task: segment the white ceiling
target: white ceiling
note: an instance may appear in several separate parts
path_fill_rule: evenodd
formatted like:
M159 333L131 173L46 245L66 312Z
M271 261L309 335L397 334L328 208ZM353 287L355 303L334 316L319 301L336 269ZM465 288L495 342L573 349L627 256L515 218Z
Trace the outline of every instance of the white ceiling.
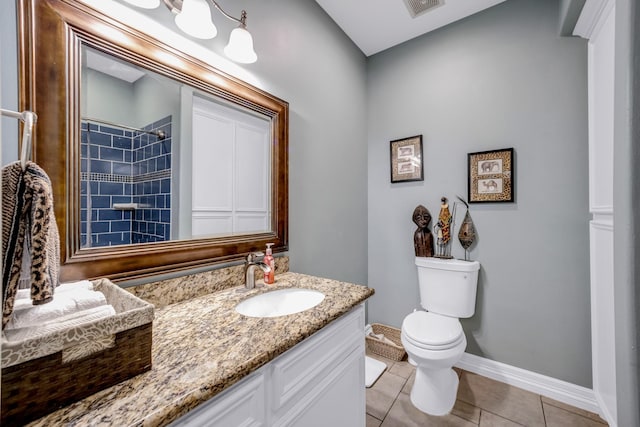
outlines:
M99 52L89 48L84 51L86 54L86 65L87 67L111 76L129 83L133 83L146 74L145 72L122 61L117 60L113 57Z
M404 0L315 0L364 53L369 56L386 49L436 29L500 3L506 0L442 0L442 5L432 8L415 18L412 17Z

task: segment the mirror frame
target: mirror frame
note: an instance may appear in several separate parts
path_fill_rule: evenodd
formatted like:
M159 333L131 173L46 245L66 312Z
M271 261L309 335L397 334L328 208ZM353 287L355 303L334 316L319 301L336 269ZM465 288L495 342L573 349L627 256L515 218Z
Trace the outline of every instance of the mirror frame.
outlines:
M115 281L143 277L242 259L250 252L264 249L266 243L274 242L274 252L288 251L288 131L289 109L288 103L268 93L208 65L113 19L76 0L19 0L18 7L20 109L34 111L38 117L34 132L32 157L48 174L52 182L56 216L61 242L61 281L107 277ZM270 232L217 238L184 240L80 249L80 48L81 42L169 77L215 96L270 117L272 125L271 195L272 217Z

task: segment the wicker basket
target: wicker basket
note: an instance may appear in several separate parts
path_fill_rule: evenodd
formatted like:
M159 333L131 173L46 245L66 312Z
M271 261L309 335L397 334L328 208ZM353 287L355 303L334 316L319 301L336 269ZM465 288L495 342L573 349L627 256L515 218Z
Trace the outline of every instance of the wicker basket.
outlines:
M374 335L382 334L394 344L378 340L370 336L366 336L367 349L376 354L395 361L400 361L404 359L406 353L402 345L400 336L401 332L400 330L389 326L375 323L371 325Z
M8 341L3 333L2 340L1 417L2 425L22 425L48 414L60 408L151 369L152 324L154 307L105 279L94 281L94 289L103 292L108 303L114 307L116 315L89 323L22 341Z

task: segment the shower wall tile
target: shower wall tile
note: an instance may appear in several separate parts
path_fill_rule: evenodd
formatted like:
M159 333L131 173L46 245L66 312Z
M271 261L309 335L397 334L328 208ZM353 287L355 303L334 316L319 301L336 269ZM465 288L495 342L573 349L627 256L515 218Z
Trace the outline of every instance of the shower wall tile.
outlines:
M108 195L112 196L117 195L124 195L124 183L103 182L99 182L99 193L102 195Z
M108 221L96 221L92 223L92 233L105 233L110 231L110 222Z
M124 149L117 149L106 147L100 147L100 159L103 160L115 161L122 162L124 159Z
M111 206L111 200L110 196L94 196L92 195L90 199L91 201L91 208L93 209L106 208L110 208Z
M100 132L111 135L116 136L123 136L125 131L123 130L125 129L111 127L102 125L100 125Z
M112 144L111 145L112 140L112 136L108 134L99 132L97 131L91 131L90 133L91 145L102 146L110 147Z
M124 219L123 210L109 209L100 209L98 212L98 221L120 221Z
M99 160L95 160L91 159L89 163L91 169L86 172L92 173L96 173L111 174L112 171L111 162Z
M128 136L116 137L115 135L112 139L112 146L116 148L122 149L131 150L132 147L131 134L130 132Z
M112 165L112 170L114 175L118 175L131 176L132 167L130 163L113 162Z
M113 221L110 223L111 231L116 232L131 232L131 221L127 221L123 220L124 221Z

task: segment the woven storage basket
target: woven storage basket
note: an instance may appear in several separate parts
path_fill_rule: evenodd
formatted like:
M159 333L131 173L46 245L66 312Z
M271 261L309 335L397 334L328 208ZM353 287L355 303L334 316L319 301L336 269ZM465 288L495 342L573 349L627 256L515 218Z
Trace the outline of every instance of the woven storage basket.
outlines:
M375 323L371 325L374 335L382 334L394 344L381 341L369 336L366 336L366 341L368 350L376 354L392 360L399 361L403 360L406 353L401 343L400 330L389 326Z
M116 315L93 322L20 341L8 341L3 333L2 340L1 417L2 425L23 425L101 390L149 370L151 365L152 324L154 313L154 307L105 279L94 281L94 289L104 293L108 304L114 307Z

